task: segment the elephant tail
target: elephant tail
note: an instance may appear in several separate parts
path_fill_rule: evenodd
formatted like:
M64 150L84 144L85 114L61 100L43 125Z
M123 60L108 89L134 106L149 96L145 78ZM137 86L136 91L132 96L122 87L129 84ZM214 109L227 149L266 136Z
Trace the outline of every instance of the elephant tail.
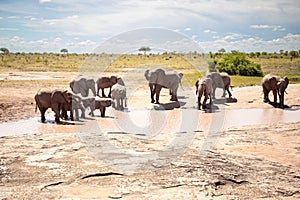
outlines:
M150 70L148 69L147 69L144 74L144 75L147 81L148 79L148 82L150 78L149 74Z

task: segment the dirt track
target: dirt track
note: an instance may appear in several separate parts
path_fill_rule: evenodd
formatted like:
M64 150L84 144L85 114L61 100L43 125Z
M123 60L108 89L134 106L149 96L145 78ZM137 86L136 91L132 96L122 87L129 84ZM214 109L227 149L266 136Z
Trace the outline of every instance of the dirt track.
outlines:
M47 124L40 124L35 117L32 126L41 125L39 131L31 134L0 137L0 199L112 199L256 199L260 198L271 199L300 199L300 191L299 185L300 177L300 118L296 119L296 123L276 123L238 127L232 127L223 131L209 133L203 127L193 131L176 132L178 138L192 138L191 143L183 148L173 148L169 153L174 153L173 159L162 164L158 162L147 163L152 167L136 173L121 170L110 163L97 160L90 147L79 138L78 129L74 126ZM0 121L8 121L37 116L40 114L34 112L33 96L38 86L29 90L18 88L1 90L2 96L6 94L14 94L15 102L1 101L1 108L9 107L9 109L1 109ZM172 137L171 133L157 135L149 138L142 136L134 137L118 132L107 132L105 136L111 143L124 149L134 150L141 153L148 152L158 152L166 144L165 140ZM262 102L261 87L234 88L233 94L239 102L222 105L227 109L249 108L265 108L277 113L282 111ZM130 100L128 104L137 108L148 108L152 106L149 102L146 87L135 89L137 98ZM300 101L298 93L300 85L289 85L286 97L286 104L290 106L291 112L299 109ZM170 111L171 115L187 108L195 111L194 99L181 99L187 103L180 108ZM110 127L115 118L107 118L88 121L92 123L97 121ZM202 151L209 142L213 142L213 148ZM162 102L167 104L168 94L162 94ZM211 114L196 110L206 117ZM130 162L131 158L127 158L123 163ZM107 116L111 116L113 112L109 111ZM184 150L177 155L177 150ZM171 124L177 122L175 117ZM189 90L183 90L181 94Z

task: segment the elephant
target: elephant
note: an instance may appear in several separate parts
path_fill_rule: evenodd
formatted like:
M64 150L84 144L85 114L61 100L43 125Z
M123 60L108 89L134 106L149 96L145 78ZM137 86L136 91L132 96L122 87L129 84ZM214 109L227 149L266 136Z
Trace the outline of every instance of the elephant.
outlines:
M92 79L82 78L78 80L74 80L69 83L71 90L76 94L80 94L84 97L87 97L89 92L89 90L90 88L94 96L96 96L95 83L96 82Z
M52 91L51 96L51 108L53 112L54 110L55 116L55 121L56 123L60 123L60 119L61 115L60 112L64 103L71 103L72 99L72 97L71 93L66 90L65 90L56 89Z
M268 74L264 76L262 80L262 85L264 96L264 100L262 101L270 103L270 100L268 96L269 92L272 90L274 98L274 105L277 105L277 93L279 97L279 106L282 108L284 108L284 93L287 91L285 91L288 86L289 82L289 80L287 77L281 78L272 74Z
M111 106L111 99L105 98L99 98L101 99L96 98L94 102L94 107L95 111L97 109L101 110L100 111L101 117L105 117L106 107L107 107ZM94 115L93 112L94 110L91 111L92 115Z
M220 72L212 72L208 74L207 77L210 77L212 80L212 97L215 98L215 92L216 88L221 88L223 89L223 93L222 97L225 97L226 95L226 91L228 92L229 96L230 99L232 96L231 91L230 93L229 89L231 86L231 79L229 75L227 73L223 72L219 73Z
M39 108L41 115L41 122L44 123L46 119L45 117L45 113L48 108L51 108L51 98L52 90L51 90L47 88L41 88L37 93L34 98L36 102L36 104L35 113L37 110L37 108Z
M204 96L204 100L202 104L202 108L205 109L206 107L206 102L209 97L210 101L210 105L212 105L212 88L213 90L212 83L212 79L209 77L204 77L201 79L199 78L196 82L195 84L196 88L196 94L198 98L198 108L200 111L201 107L201 101L202 95Z
M81 118L85 118L85 110L83 106L81 98L77 95L69 93L71 94L68 95L72 95L72 101L70 102L66 102L62 104L62 117L67 120L68 118L67 111L70 111L70 118L73 122L74 120L74 112L75 114L75 120L78 121L79 119L79 114L78 110L81 110Z
M177 91L179 86L180 83L181 85L181 80L184 74L180 73L179 74L174 71L165 72L164 70L159 68L160 69L153 70L155 71L146 70L144 75L146 79L149 83L149 86L151 94L151 103L154 103L159 104L159 98L160 92L162 88L168 88L170 92L171 97L170 101L178 101L177 95ZM154 95L156 95L156 99L154 101Z
M123 110L125 105L126 108L127 106L126 90L125 85L121 78L116 84L112 86L111 95L112 100L112 104L113 108L117 109L118 110Z
M109 88L109 93L108 97L111 97L111 87L115 84L117 83L118 79L116 76L106 77L108 76L104 76L100 78L97 81L97 96L99 96L99 90L102 89L102 97L106 97L105 93L104 92L104 88Z

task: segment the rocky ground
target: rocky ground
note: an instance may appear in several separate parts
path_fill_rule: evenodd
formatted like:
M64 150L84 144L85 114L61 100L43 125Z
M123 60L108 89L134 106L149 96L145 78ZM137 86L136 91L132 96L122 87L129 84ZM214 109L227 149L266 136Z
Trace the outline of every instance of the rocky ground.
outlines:
M296 117L295 122L275 121L268 121L267 124L240 126L234 126L220 130L210 132L205 125L210 123L212 114L196 110L194 98L190 101L181 97L179 102L185 102L180 107L170 111L156 111L167 112L166 116L174 116L164 127L167 131L163 134L159 134L149 137L141 134L134 136L129 133L114 131L116 118L113 111L108 109L107 118L82 121L78 126L67 125L41 124L38 120L39 113L34 112L35 104L32 97L40 86L36 85L29 88L19 87L2 87L0 91L2 96L0 104L0 121L8 123L35 116L32 126L37 126L39 130L28 134L5 135L1 130L0 139L0 199L300 199L300 116ZM257 86L241 88L234 88L233 95L238 99L237 103L216 104L216 106L231 110L258 108L281 113L281 109L274 108L270 105L262 103L261 87ZM193 130L183 131L175 130L174 126L178 121L177 113L188 109L201 114L200 119L204 124ZM137 109L147 109L152 106L149 102L147 87L136 87L129 85L137 98L129 99L129 104ZM288 85L286 100L290 112L298 112L300 105L299 95L300 85ZM92 146L86 142L88 137L96 138L98 135L85 135L83 128L85 124L91 131L94 123L99 123L103 131L99 138ZM122 150L127 151L127 157L122 157L104 146L103 141L107 141ZM178 146L169 145L170 138L178 139ZM133 162L140 166L131 166L131 170L121 167ZM162 101L166 107L168 94L162 94ZM100 153L93 151L96 146L108 151ZM60 74L66 79L72 76ZM149 152L157 159L149 158ZM135 160L138 156L147 160ZM14 101L3 97L10 96ZM189 92L186 88L181 94ZM192 139L186 142L185 138ZM112 155L120 156L118 159Z

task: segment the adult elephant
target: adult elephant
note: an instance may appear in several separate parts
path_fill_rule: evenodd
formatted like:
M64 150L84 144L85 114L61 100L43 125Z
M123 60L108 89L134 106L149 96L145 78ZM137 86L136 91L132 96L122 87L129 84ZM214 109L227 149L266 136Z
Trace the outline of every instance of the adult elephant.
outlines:
M95 83L96 82L92 79L82 78L78 80L74 80L69 83L70 87L73 93L77 94L81 94L81 96L86 97L88 96L89 90L90 88L93 93L94 96L96 96Z
M166 72L162 69L157 69L153 71L147 70L146 70L144 75L148 82L149 82L149 86L151 94L151 103L154 103L159 104L159 98L160 92L162 88L168 88L170 92L171 97L170 101L178 101L177 95L177 91L183 75L184 74L180 73L179 74L174 71L168 71ZM154 96L156 97L154 101Z
M211 72L206 76L212 79L212 97L215 98L215 92L216 88L221 88L223 89L223 93L222 97L225 97L226 95L226 91L227 91L229 95L229 99L232 95L230 91L229 90L229 89L231 86L231 81L230 77L227 73L223 72L222 73L216 72Z
M269 92L272 90L274 98L274 105L277 105L277 93L279 96L279 106L282 108L284 108L284 95L285 91L288 86L289 82L289 80L287 77L281 78L272 74L268 74L264 76L262 80L262 84L264 96L264 102L270 102L270 100L268 96Z
M51 108L55 113L55 121L56 123L60 123L60 119L61 115L60 114L64 103L70 103L72 101L72 97L71 93L66 90L55 89L57 90L53 90L51 94Z
M46 119L45 117L45 113L48 108L51 108L51 98L52 90L51 90L47 88L40 88L37 93L34 97L34 98L36 102L36 106L35 110L36 112L38 107L39 108L41 115L41 122L44 123Z
M117 83L118 79L116 76L112 76L108 77L106 76L102 76L104 77L100 77L97 81L97 94L99 97L99 92L100 88L102 91L102 97L106 97L105 93L104 92L104 88L109 88L109 93L108 97L111 97L111 87L115 84Z

